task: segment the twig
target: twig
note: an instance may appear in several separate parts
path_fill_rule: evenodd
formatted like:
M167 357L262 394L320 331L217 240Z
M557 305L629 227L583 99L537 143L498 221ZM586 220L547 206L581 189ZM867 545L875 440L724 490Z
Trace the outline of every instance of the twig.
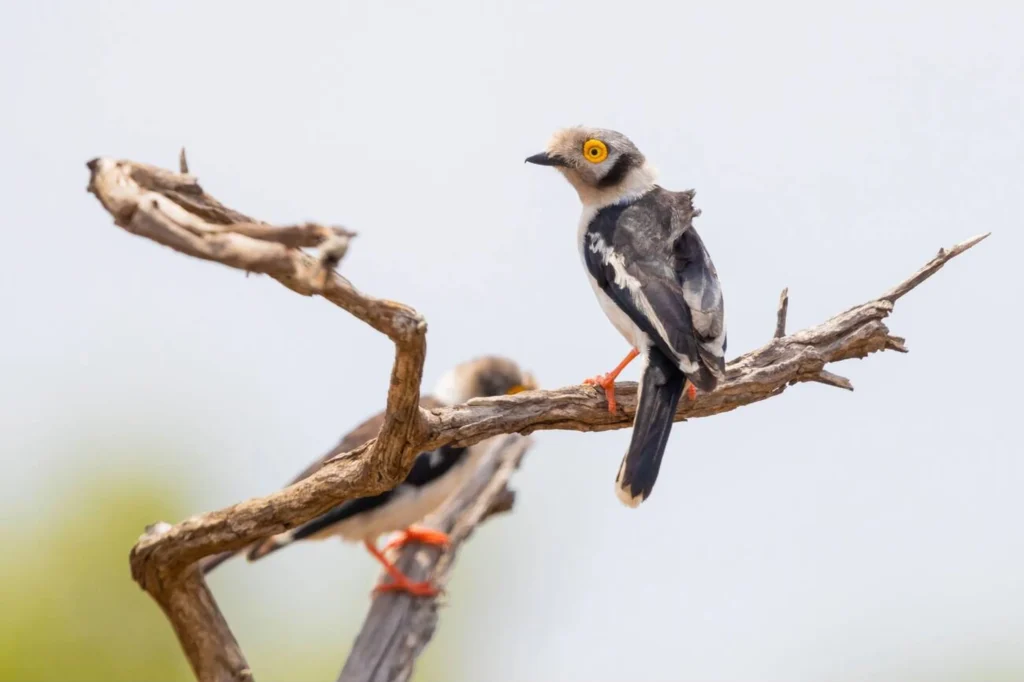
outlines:
M941 248L932 260L911 276L884 294L879 298L893 303L927 279L944 266L948 261L966 251L990 236L991 231L977 236L955 245L948 249Z
M447 584L457 551L477 526L492 513L496 503L503 504L512 493L507 484L530 444L529 438L516 435L497 437L471 478L424 524L449 533L451 546L442 552L435 548L411 545L402 549L396 565L414 581L428 580L441 587ZM431 639L437 627L439 606L437 599L414 598L404 594L387 593L376 596L337 682L399 682L409 679L416 659Z
M450 443L469 445L497 435L549 429L599 431L629 427L636 407L636 384L617 384L619 411L609 415L602 391L582 386L474 400L466 404L427 412L418 408L419 388L425 351L426 323L417 312L399 303L368 297L335 272L324 273L322 261L250 227L263 224L224 206L202 191L195 178L132 162L97 159L90 162L90 188L120 227L186 254L247 271L267 274L303 296L317 293L389 337L395 343L396 355L387 402L387 417L377 439L332 459L313 475L281 491L187 519L156 535L143 536L131 553L133 577L163 606L186 581L198 559L221 552L240 549L259 539L295 527L349 499L372 495L394 487L404 478L416 454ZM711 416L775 396L796 382L819 382L850 389L849 382L825 370L828 364L888 349L906 352L903 338L892 336L883 321L892 311L894 302L988 235L981 235L941 252L919 271L883 295L844 312L812 328L779 338L728 363L726 380L715 391L681 403L676 420ZM236 646L211 598L205 611L188 601L177 611L165 609L200 679L223 679L189 642L218 641L225 652Z
M781 338L785 336L787 319L788 305L789 300L788 295L788 287L783 289L780 295L777 313L777 318L774 338Z
M821 370L817 376L813 378L814 381L839 388L852 391L854 390L853 386L849 379L825 370Z

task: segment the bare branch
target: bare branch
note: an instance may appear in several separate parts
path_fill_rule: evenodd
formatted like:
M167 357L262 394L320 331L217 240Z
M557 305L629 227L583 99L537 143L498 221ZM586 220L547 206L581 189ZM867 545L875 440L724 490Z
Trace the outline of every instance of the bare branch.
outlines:
M917 272L884 294L879 298L893 303L927 279L944 266L951 259L976 245L990 236L991 231L977 236L955 245L949 249L940 249L936 256Z
M783 289L780 295L777 313L777 319L774 338L781 338L785 336L786 330L787 316L789 299L788 296L788 287Z
M318 292L322 292L325 288L330 274L340 262L347 252L350 239L356 233L348 233L340 234L336 232L323 242L320 248L317 260L320 271L315 283Z
M676 415L677 420L705 417L729 411L777 395L794 383L819 381L825 365L891 348L895 341L883 321L894 308L891 302L878 298L851 309L819 325L773 341L767 345L734 359L728 364L726 380L712 393L699 395L696 401L683 401ZM171 556L187 562L224 550L238 549L258 539L304 523L323 511L352 497L366 495L365 479L373 475L366 463L371 443L329 460L319 472L282 491L187 520L156 541ZM447 444L469 445L502 433L529 433L539 430L600 431L630 427L636 406L636 383L615 384L619 411L610 415L602 392L584 385L545 391L529 391L510 396L475 399L463 405L426 412L426 428L414 449L425 451ZM945 254L943 263L964 250L956 247Z
M493 499L490 507L487 511L485 519L494 516L503 514L511 511L514 507L516 500L516 494L514 490L510 489L505 489Z
M339 228L274 228L224 206L204 192L194 177L132 162L97 159L90 162L90 188L120 227L186 254L250 272L264 273L301 295L318 294L389 337L396 346L384 424L376 439L331 459L318 472L277 493L188 519L159 533L143 536L131 553L134 578L165 608L198 675L203 652L193 644L210 637L230 647L220 629L230 635L212 599L203 597L205 586L193 587L191 601L207 604L203 618L175 618L166 606L185 585L193 585L194 563L203 557L244 547L259 539L295 527L349 499L371 495L393 488L405 477L416 454L451 443L469 445L500 434L553 430L599 431L629 427L636 407L636 384L617 384L618 412L609 414L603 393L592 387L578 386L470 401L466 404L427 412L419 408L419 389L425 352L426 323L418 313L402 304L365 295L332 269L346 250L351 233ZM850 389L849 381L824 369L828 364L889 349L906 352L903 338L892 336L883 321L891 312L895 301L988 235L982 235L941 252L919 271L881 297L856 306L812 328L779 338L728 363L726 379L715 391L681 403L676 420L711 416L769 398L800 382L818 382ZM784 331L787 296L784 291L777 316L777 328ZM315 238L323 253L314 258L295 247L312 245Z
M245 270L267 274L303 296L315 292L391 338L396 350L387 399L387 416L376 440L364 449L364 456L335 467L333 474L343 476L336 482L345 497L372 495L394 487L403 480L419 450L415 448L425 435L425 422L419 407L419 392L426 349L426 322L413 309L396 302L368 297L331 270L324 277L325 263L283 244L235 232L226 232L217 226L259 223L225 207L204 193L194 178L131 162L96 159L87 164L91 172L89 188L122 228L190 255ZM190 519L169 530L178 540L166 543L165 534L144 536L132 551L131 560L134 579L165 609L197 674L202 667L201 651L190 643L218 636L215 627L219 622L230 635L212 597L206 600L208 618L174 620L174 613L166 608L190 584L192 593L209 596L201 580L197 585L191 576L196 561L204 556L202 537L230 538L239 527L245 533L261 533L266 525L284 528L292 513L286 512L284 521L276 521L277 512L272 506L255 511L256 524L250 527L229 513ZM326 239L347 241L351 232L331 230ZM331 253L340 258L344 251L335 240ZM238 509L254 509L244 502ZM330 506L330 502L319 507L321 512ZM319 503L308 499L311 508Z
M188 164L186 154L186 150L184 146L180 149L179 158L179 172L184 175L189 173Z
M892 350L903 353L908 353L909 351L905 345L905 338L893 336L890 335L887 340L886 347L887 350Z
M228 225L204 225L203 229L212 233L232 233L239 234L263 241L274 242L293 248L315 247L334 242L344 245L334 265L344 254L350 239L357 234L339 226L330 227L309 222L290 226L274 226L263 223L236 223Z
M438 548L410 545L402 549L397 564L402 572L415 581L428 580L441 587L447 584L457 551L477 526L493 513L496 504L508 503L509 496L515 497L507 484L530 444L529 439L515 434L498 438L480 463L476 472L426 524L449 534L452 545L441 553ZM413 598L407 594L385 593L375 598L359 635L339 677L338 682L400 682L410 678L415 660L432 638L438 623L438 599Z
M177 575L174 580L158 587L146 585L147 575L135 574L134 549L132 555L133 576L154 598L164 612L176 633L197 679L206 682L251 682L253 676L239 646L218 607L198 567L194 564ZM157 537L171 528L169 524L161 522L149 526L140 541Z
M852 391L854 390L853 386L849 379L825 370L823 370L812 380L820 383Z

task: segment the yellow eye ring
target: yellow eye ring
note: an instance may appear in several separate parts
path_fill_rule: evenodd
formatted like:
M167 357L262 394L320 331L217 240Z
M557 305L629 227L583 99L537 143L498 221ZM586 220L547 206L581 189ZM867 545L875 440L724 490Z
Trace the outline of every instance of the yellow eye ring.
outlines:
M608 157L608 151L606 145L598 139L588 139L583 146L583 154L585 159L592 163L601 163Z

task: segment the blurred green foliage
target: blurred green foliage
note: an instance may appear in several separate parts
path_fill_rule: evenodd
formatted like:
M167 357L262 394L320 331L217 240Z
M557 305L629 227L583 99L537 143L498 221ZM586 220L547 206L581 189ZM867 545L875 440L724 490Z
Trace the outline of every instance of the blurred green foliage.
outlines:
M0 682L25 682L71 680L78 682L168 682L195 679L161 610L131 579L127 554L147 524L160 520L175 522L198 510L188 501L194 498L187 480L168 480L166 469L158 473L125 455L133 450L125 443L112 444L100 442L61 444L55 448L67 454L66 460L86 464L56 473L43 499L36 498L28 505L2 507L4 551L0 553ZM259 601L221 584L218 597L234 603L245 597L244 613L231 612L228 622L251 635L242 644L258 679L298 681L333 678L340 669L348 645L368 604L369 586L361 582L356 589L360 607L352 611L351 634L326 629L311 637L305 632L301 646L282 651L274 633L286 624L275 623ZM416 680L441 679L437 665L449 657L437 655L417 669ZM159 453L149 453L156 461L177 461L165 445Z
M148 521L182 518L182 496L169 486L139 475L91 474L76 477L48 493L52 498L37 506L45 512L7 525L5 533L13 533L0 557L0 576L4 595L0 618L0 680L15 682L62 680L109 682L190 680L193 676L162 613L130 577L127 554Z

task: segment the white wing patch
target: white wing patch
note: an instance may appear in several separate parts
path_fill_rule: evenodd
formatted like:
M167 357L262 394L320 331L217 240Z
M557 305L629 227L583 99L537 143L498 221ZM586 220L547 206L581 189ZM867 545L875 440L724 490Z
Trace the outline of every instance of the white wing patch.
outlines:
M723 358L725 354L724 346L726 338L726 330L724 324L723 325L722 332L717 336L707 341L700 342L702 347L703 347L717 357ZM717 374L716 368L712 367L709 367L713 374Z
M703 348L718 357L723 357L726 332L724 320L721 321L722 328L717 335L711 337L716 324L719 320L719 311L722 305L722 296L721 291L717 286L713 287L713 298L708 309L704 307L704 302L705 283L683 280L682 287L683 298L690 310L692 323L696 331L707 340L698 341Z
M392 497L381 506L367 512L357 514L327 528L315 537L339 536L348 541L373 540L383 534L404 529L420 521L440 507L460 484L476 470L482 456L493 443L493 438L469 447L464 458L438 478L422 486L415 486L403 483L396 488Z
M704 307L704 290L703 283L695 283L685 279L682 284L682 292L684 300L690 308L693 323L696 330L704 335L710 333L715 321L714 310L720 305L721 299L720 292L716 291L715 299L707 311Z
M643 292L640 281L627 271L622 255L614 251L604 240L600 235L591 234L590 250L601 257L604 262L612 268L614 275L614 281L615 285L629 292L634 304L652 325L663 340L668 344L670 339L660 318L656 315L649 301ZM682 371L689 374L699 372L699 366L688 357L680 353L672 347L673 354Z

